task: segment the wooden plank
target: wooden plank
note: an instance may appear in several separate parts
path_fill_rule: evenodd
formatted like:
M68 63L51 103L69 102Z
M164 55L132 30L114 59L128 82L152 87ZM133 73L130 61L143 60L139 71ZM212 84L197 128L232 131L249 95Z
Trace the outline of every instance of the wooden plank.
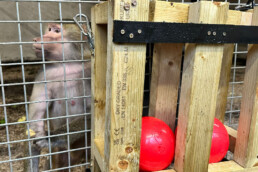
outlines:
M223 161L225 162L213 163L209 164L208 171L209 172L232 172L234 171L243 170L243 167L242 167L235 162L233 161Z
M104 141L105 120L105 112L106 90L106 70L107 48L107 27L103 25L97 25L95 20L98 15L97 10L97 6L94 6L91 10L91 21L92 29L95 39L95 56L91 56L91 89L92 89L91 93L92 98L91 111L91 126L92 130L91 137L91 158L93 162L92 171L98 171L98 167L97 164L94 164L97 150L94 143L94 140L97 139ZM98 165L103 169L103 163ZM100 162L100 160L97 161Z
M150 95L149 116L153 116L160 119L166 123L174 131L175 123L177 106L178 94L178 90L180 79L182 54L183 44L169 44L161 43L159 44L155 44L154 47L153 59L152 72L151 84Z
M186 23L188 19L188 14L189 6L188 4L176 3L172 2L160 1L155 0L150 2L150 12L149 21L162 22L173 22Z
M95 139L94 142L96 146L101 157L104 158L104 140L100 139Z
M96 24L107 24L108 22L108 17L107 19L108 13L108 2L102 2L104 3L96 4L95 7L95 15L96 13L95 20Z
M216 112L215 114L218 119L223 122L224 120L227 102L228 89L229 85L231 69L233 54L234 48L234 44L225 44L224 47L224 51L223 55L222 64L220 75L219 87L217 99L216 108ZM243 14L239 11L229 10L226 24L237 25L239 25L241 22L241 14Z
M223 122L224 120L225 113L226 109L227 101L228 90L230 78L231 69L233 53L234 49L234 44L225 44L224 51L221 73L220 79L219 88L216 106L216 118ZM237 25L251 25L252 13L248 12L243 12L231 10L229 10L226 24Z
M198 45L193 44L189 44L186 48L183 71L182 84L180 98L179 117L178 126L177 141L176 145L181 145L176 147L175 162L175 168L177 172L188 171L194 172L207 171L208 169L208 165L211 142L212 131L216 108L216 102L218 90L220 73L224 47L223 45L206 45L202 44ZM226 23L226 19L229 5L227 3L202 1L190 5L188 22L199 23L206 23L221 24Z
M236 142L237 132L236 130L230 127L226 126L224 127L226 128L229 135L229 150L233 153L234 153L235 147Z
M93 151L94 155L94 158L97 163L98 164L94 164L94 171L96 168L96 172L98 167L101 171L105 171L104 168L105 168L104 163L104 140L101 139L97 140L99 139L95 139L93 143L94 147Z
M242 170L233 171L236 172L257 172L258 171L258 167L254 167L252 168L246 168Z
M241 165L248 168L258 166L258 157L257 159L258 151L258 146L257 148L258 142L258 57L257 59L258 53L258 44L254 45L249 45L249 49L247 57L246 68L245 73L243 95L241 104L239 124L237 136L236 146L234 155L234 159ZM252 21L252 25L258 25L258 8L255 7Z
M135 5L129 0L111 0L108 9L108 49L107 72L107 86L106 109L105 152L104 158L106 165L105 171L139 171L139 162L141 127L142 112L144 84L146 49L146 44L116 44L112 42L113 28L113 20L140 21L148 21L149 0L144 0L138 1Z
M156 172L177 172L173 169L169 169L167 170L155 171Z
M150 95L149 116L153 116L160 119L170 126L171 129L174 130L175 124L177 106L178 94L178 90L180 79L181 67L181 63L183 44L171 44L159 43L154 45L153 58L152 73ZM150 5L151 12L152 16L150 21L159 22L159 21L170 22L187 22L188 14L188 9L189 5L184 4L167 2L161 1L152 1ZM161 18L164 17L164 12L169 17Z

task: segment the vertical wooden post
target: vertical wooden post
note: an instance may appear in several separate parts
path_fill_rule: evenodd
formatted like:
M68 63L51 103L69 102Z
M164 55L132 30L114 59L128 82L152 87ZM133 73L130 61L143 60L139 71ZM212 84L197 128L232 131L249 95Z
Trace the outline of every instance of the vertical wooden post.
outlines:
M141 129L141 124L143 100L144 83L146 51L146 44L116 44L112 42L113 28L113 20L140 21L148 21L149 0L136 0L133 4L131 0L111 0L109 5L108 14L108 39L107 74L107 79L106 84L107 88L106 107L106 122L105 126L106 130L105 135L105 153L104 157L105 163L105 171L119 171L123 170L130 171L139 171L139 161ZM131 33L124 33L129 35Z
M162 120L168 124L172 130L174 130L176 115L178 95L178 90L180 79L182 54L183 44L172 44L158 43L154 45L152 72L151 82L150 97L149 116L153 116ZM150 13L150 21L159 22L177 22L186 23L188 18L187 12L189 5L184 4L167 2L161 1L152 1L150 5L151 12ZM163 16L170 16L166 18Z
M224 47L224 51L223 55L221 71L220 76L219 86L217 99L216 108L216 112L215 114L218 119L223 122L224 120L227 102L228 89L229 85L231 69L233 53L234 49L234 44L225 44ZM239 25L241 21L241 13L242 12L238 11L229 10L226 24L237 25Z
M258 107L258 45L257 44L253 45L249 45L249 49L247 57L246 68L245 72L244 85L242 101L240 114L239 125L237 134L236 149L235 147L234 159L241 165L245 167L251 167L258 166ZM252 21L252 25L258 25L258 7L255 7Z
M99 172L98 168L96 168L98 164L96 164L97 160L102 163L98 165L103 169L103 158L100 153L103 153L104 145L104 140L105 120L106 84L106 80L107 46L107 25L98 25L96 22L97 19L102 18L102 15L108 15L106 14L100 14L98 9L103 9L108 4L107 2L103 4L99 4L95 6L91 9L91 17L92 29L95 39L95 56L92 56L91 61L91 70L92 76L91 80L92 86L91 85L92 93L92 98L91 113L92 111L91 120L92 129L91 138L91 149L92 163L94 163L92 169L93 172Z
M196 172L208 171L208 165L211 142L212 131L216 108L216 104L221 66L223 55L224 45L214 45L192 44L187 44L184 62L182 84L180 98L179 116L177 140L176 146L175 163L175 169L179 172L187 171ZM214 2L201 1L190 5L188 22L198 23L202 23L225 24L227 17L229 7L228 3Z
M224 120L227 102L227 98L229 85L231 69L233 53L234 49L234 44L225 44L224 47L224 51L222 64L220 77L218 94L217 99L216 108L216 112L215 114L218 119L223 122ZM241 12L239 11L229 10L226 24L235 25L251 25L251 21L250 21L252 13L248 12Z

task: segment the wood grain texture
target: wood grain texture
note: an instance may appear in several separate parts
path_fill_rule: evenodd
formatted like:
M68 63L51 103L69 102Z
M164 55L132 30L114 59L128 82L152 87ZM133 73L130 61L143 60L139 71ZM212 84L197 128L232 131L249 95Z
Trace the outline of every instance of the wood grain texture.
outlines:
M160 119L170 126L173 131L175 127L175 121L176 117L178 94L178 90L180 79L183 44L169 44L159 43L154 45L153 58L152 73L150 95L149 116L153 116ZM159 22L163 21L166 22L179 22L183 23L187 22L188 16L188 11L189 5L184 4L167 2L163 1L152 1L150 5L150 21Z
M150 2L150 13L149 21L162 22L173 22L186 23L188 19L188 14L189 6L188 4L176 3L172 2L160 1L155 0Z
M91 95L92 99L91 104L91 126L92 130L91 135L91 155L92 163L98 162L100 169L103 169L103 157L99 157L99 153L94 141L96 140L100 140L104 143L104 138L105 114L106 90L106 69L107 63L106 65L107 57L107 25L100 25L96 24L96 18L102 14L98 12L99 5L97 5L91 8L91 23L95 41L95 56L91 56ZM93 164L92 171L98 171L98 164Z
M232 152L233 154L235 150L236 139L237 137L237 130L234 129L230 127L226 126L225 126L229 135L229 146L228 150Z
M209 164L208 172L231 172L236 171L243 170L243 167L242 167L235 162L233 161L225 161L223 162L213 163Z
M225 44L224 47L224 52L221 70L221 74L220 78L219 89L217 98L216 109L216 118L223 122L224 120L227 102L227 98L229 85L231 69L233 54L234 48L234 44ZM252 13L248 12L243 12L231 10L229 10L226 24L235 25L251 25Z
M215 114L218 119L223 122L224 120L227 102L228 89L229 85L231 69L233 54L234 48L234 44L225 44L224 46L224 50L222 64L220 78L218 94L217 99L216 108L216 112ZM229 10L226 24L236 25L240 25L241 21L241 12L239 11Z
M257 59L258 53L258 45L249 45L249 49L247 57L243 91L242 96L243 94L241 105L239 123L238 132L235 151L234 155L234 159L240 164L245 167L251 167L258 166L258 157L257 159L258 151L258 94L258 57ZM258 25L258 8L255 7L252 21L252 25Z
M95 9L96 17L95 15L95 20L96 24L107 24L108 20L107 15L108 17L108 2L102 2L104 3L97 4Z
M139 171L140 135L141 137L141 124L143 101L145 63L146 55L146 44L116 44L112 42L113 28L113 20L140 21L148 21L149 0L145 0L137 1L137 5L133 6L130 0L111 0L108 9L108 49L107 72L107 92L106 103L105 148L105 153L104 157L106 165L105 171Z
M182 54L183 44L161 44L155 44L154 47L153 60L152 71L151 86L150 95L149 116L153 116L160 119L166 123L174 131L175 123L177 106L178 94L178 90L180 79Z
M94 148L92 152L94 153L94 163L98 163L97 164L93 164L94 168L92 170L97 172L101 172L105 171L104 160L104 140L100 139L95 139L93 143L91 144L95 147Z
M189 171L193 172L208 171L208 165L211 142L212 131L216 108L216 104L219 82L224 46L222 45L187 44L186 49L183 70L182 84L180 98L179 115L177 139L177 145L181 145L176 147L175 162L175 168L177 172ZM188 22L199 23L220 24L224 24L226 23L228 8L229 7L228 3L212 2L201 1L190 5Z

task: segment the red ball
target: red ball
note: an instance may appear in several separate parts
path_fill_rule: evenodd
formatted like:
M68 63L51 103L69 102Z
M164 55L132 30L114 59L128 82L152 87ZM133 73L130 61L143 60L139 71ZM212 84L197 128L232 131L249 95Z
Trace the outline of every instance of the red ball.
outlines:
M174 157L175 145L175 137L172 131L166 123L161 120L158 119L153 117L143 117L142 120L141 146L140 153L140 170L145 171L155 171L162 170L168 167L172 161Z
M225 156L229 147L229 136L227 131L224 125L219 120L215 118L214 120L213 129L212 139L210 153L209 163L213 163L221 161ZM177 134L177 128L176 126L175 135L176 136Z
M209 163L213 163L221 161L226 154L229 147L229 136L227 131L224 125L219 120L215 118L213 128L212 141L211 146Z

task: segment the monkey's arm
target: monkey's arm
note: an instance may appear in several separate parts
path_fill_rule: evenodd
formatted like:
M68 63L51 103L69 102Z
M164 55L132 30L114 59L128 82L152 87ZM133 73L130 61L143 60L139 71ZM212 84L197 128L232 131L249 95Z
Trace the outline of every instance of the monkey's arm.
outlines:
M45 90L45 85L43 84L35 84L33 88L32 94L30 100L30 102L32 102L29 106L29 121L34 120L39 120L41 121L30 122L30 133L31 137L40 137L45 136L44 125L44 121L42 120L45 116L46 111L48 107L49 105L50 107L50 101L49 103L45 102L52 97L51 96L50 88L47 88L47 90Z

